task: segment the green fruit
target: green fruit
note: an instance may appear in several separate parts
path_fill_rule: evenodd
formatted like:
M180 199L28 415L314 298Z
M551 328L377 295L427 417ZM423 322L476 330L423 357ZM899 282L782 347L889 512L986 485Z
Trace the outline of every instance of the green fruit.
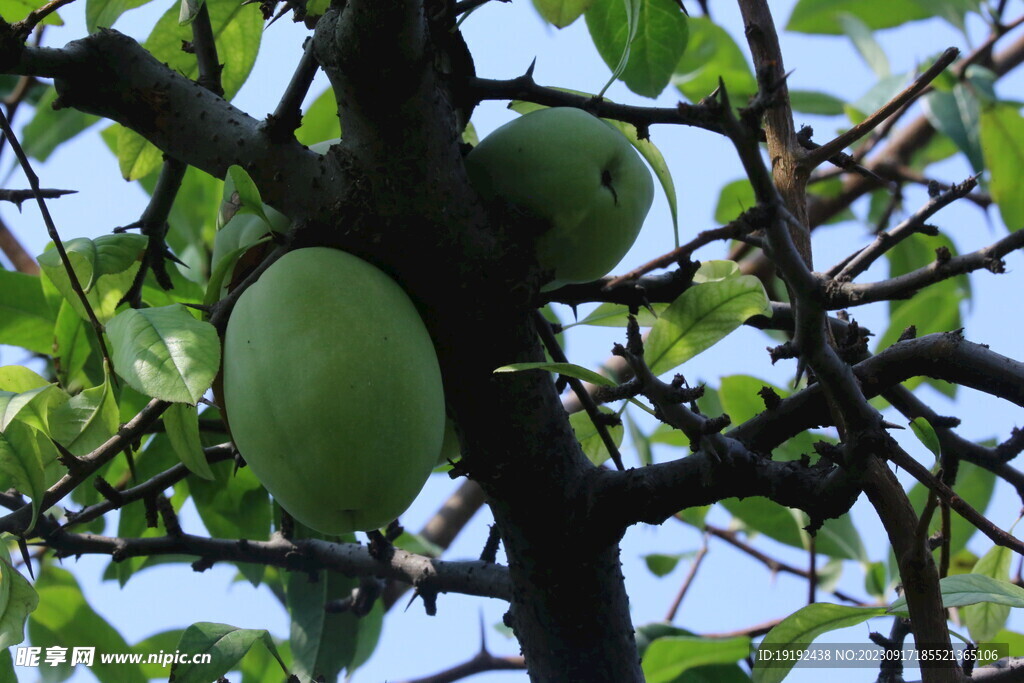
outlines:
M447 464L450 461L455 462L461 459L461 445L459 437L455 427L455 423L450 419L446 419L441 448L439 457L437 463L438 466Z
M500 199L552 226L537 240L536 255L541 266L554 272L554 280L546 289L571 283L592 281L605 275L618 263L635 241L653 200L653 181L638 153L620 132L598 118L576 108L552 108L531 112L501 127L485 138L466 158L466 167L473 185L485 201Z
M241 295L231 315L224 340L223 365L224 402L235 444L261 483L294 518L317 531L332 535L383 527L403 513L422 488L437 461L445 426L444 398L439 366L431 340L411 300L393 280L370 264L339 250L317 247L289 252L266 270L259 279Z

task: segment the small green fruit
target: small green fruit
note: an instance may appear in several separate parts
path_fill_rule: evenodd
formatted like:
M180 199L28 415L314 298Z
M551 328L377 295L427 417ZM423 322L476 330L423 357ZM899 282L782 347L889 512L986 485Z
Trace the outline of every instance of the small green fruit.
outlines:
M444 399L440 371L432 342L412 302L399 286L376 267L339 250L318 247L291 251L272 265L240 297L230 317L224 342L223 365L224 401L236 447L264 486L294 518L317 531L334 535L383 527L403 513L420 491L437 462L445 425Z
M531 112L501 127L485 138L466 158L467 171L474 186L485 201L500 199L552 225L537 241L536 252L540 265L554 272L554 281L545 288L598 279L608 273L633 245L652 203L654 190L651 176L640 156L621 133L598 118L576 108L552 108Z
M461 443L454 422L450 418L446 419L442 443L440 451L440 455L437 462L438 466L447 464L450 461L455 462L461 459Z

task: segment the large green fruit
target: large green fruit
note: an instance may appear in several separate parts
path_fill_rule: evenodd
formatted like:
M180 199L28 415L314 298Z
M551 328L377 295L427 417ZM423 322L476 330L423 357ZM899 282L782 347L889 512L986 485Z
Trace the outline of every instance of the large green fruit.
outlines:
M540 265L554 272L554 281L546 288L598 279L608 273L633 245L653 200L653 181L641 157L621 133L598 118L576 108L552 108L531 112L501 127L485 138L466 158L467 171L476 190L487 201L500 199L548 223L552 227L537 240L536 253Z
M445 425L444 397L439 366L430 337L412 302L394 281L372 265L339 250L318 247L291 251L272 265L240 297L230 317L224 342L223 365L224 400L235 445L261 483L294 518L317 531L332 535L383 527L402 513L418 494L437 462Z

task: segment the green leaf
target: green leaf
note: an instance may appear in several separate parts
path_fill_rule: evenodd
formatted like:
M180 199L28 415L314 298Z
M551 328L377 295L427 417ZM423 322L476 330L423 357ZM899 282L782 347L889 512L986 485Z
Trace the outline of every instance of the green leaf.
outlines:
M88 31L93 34L100 28L111 28L120 16L127 11L147 4L152 0L86 0L86 22Z
M139 180L157 172L163 166L163 153L146 139L136 132L119 124L114 123L110 128L116 140L116 153L122 177L127 181Z
M844 110L852 123L859 123L884 105L898 93L907 86L907 74L896 74L882 78L858 99L843 106Z
M728 183L721 189L714 214L714 219L717 223L726 224L736 219L745 211L753 207L757 203L753 188L749 181L745 178Z
M933 16L940 17L948 22L962 32L966 32L965 15L969 12L980 13L980 0L914 0L917 4L930 12Z
M960 302L971 295L970 282L965 276L958 276L937 283L918 293L910 300L893 301L889 303L890 314L889 327L876 343L876 350L884 349L893 344L907 327L915 324L918 336L931 333L953 330L961 327ZM936 260L936 249L944 248L956 256L955 246L945 235L933 236L915 234L899 243L885 254L889 264L889 276L894 277L931 264ZM957 386L940 380L919 377L915 377L905 382L905 386L912 389L924 382L949 396L954 395Z
M686 508L676 513L676 517L682 521L693 526L698 529L704 530L706 517L712 506L710 505L705 505Z
M208 683L219 678L236 667L248 651L258 642L262 642L275 658L287 676L288 671L277 650L273 640L267 630L259 629L241 629L230 625L207 622L199 622L188 627L184 632L175 650L195 654L209 654L213 656L209 663L193 664L174 664L171 668L169 680L175 683Z
M179 25L188 25L194 20L203 4L203 0L181 0L179 10L179 17L178 19Z
M204 284L208 268L208 249L212 244L216 230L216 217L222 201L224 181L190 166L187 170L168 219L170 228L167 235L167 243L188 266L185 271L190 279ZM152 178L142 182L146 191L152 193L156 180Z
M362 662L355 662L360 646L374 648L379 637L383 612L379 602L366 617L360 618L351 612L327 613L324 606L331 601L349 597L360 581L334 572L318 572L318 580L312 581L306 572L293 572L288 574L286 593L288 609L291 615L291 643L296 673L305 681L322 675L327 680L335 680L340 672L346 669L350 672Z
M675 569L681 559L692 556L694 553L672 555L657 553L642 556L649 570L656 576L660 578L668 575Z
M0 0L0 14L6 22L11 23L25 19L32 10L37 9L46 4L46 0ZM41 23L47 25L63 26L64 22L59 17L56 12L54 12L46 17Z
M648 683L673 683L685 672L693 668L710 664L730 664L743 659L749 655L751 650L751 640L747 637L739 637L724 639L714 639L691 636L666 636L654 640L647 648L642 661L643 672Z
M32 517L26 529L32 528L35 524L47 483L44 471L47 465L57 460L57 451L50 439L42 432L20 421L15 420L6 426L0 437L0 473L7 482L32 501Z
M723 280L734 277L738 277L742 274L738 262L727 260L712 260L710 261L703 261L696 272L693 277L693 282L699 284Z
M595 0L533 0L534 6L543 19L560 29L569 26L593 4Z
M29 614L35 610L38 604L38 595L33 587L12 565L5 551L4 557L0 557L0 649L5 650L24 641L25 624Z
M733 424L740 424L754 417L766 409L764 400L759 393L765 388L773 390L780 398L786 398L790 393L782 388L752 376L744 375L733 375L722 378L719 389L719 396L723 410L730 416Z
M570 423L584 453L593 464L599 466L612 456L609 452L600 434L587 413L583 412L577 412L570 416ZM624 436L624 428L621 424L614 426L606 426L607 431L616 447L620 447ZM609 415L614 414L609 408L599 407L601 413Z
M567 325L566 328L571 327L577 324L606 327L625 328L629 313L629 307L621 304L603 303L595 309L583 319L573 325ZM666 309L669 304L652 304L653 312L646 308L640 308L636 316L639 327L650 327L656 322L658 315Z
M50 431L48 421L52 404L66 401L68 397L54 384L46 384L21 392L7 391L0 387L0 431L4 430L16 418L48 435Z
M50 354L53 350L53 330L55 319L41 289L39 276L31 275L0 269L0 344L22 347L37 353Z
M855 48L871 69L880 79L890 75L891 71L888 60L883 49L876 39L872 30L865 22L855 15L845 12L841 12L836 17L844 32L851 40Z
M888 589L885 563L876 561L869 564L865 569L865 591L870 595L881 600L884 599Z
M406 531L403 531L401 535L393 541L393 545L408 552L429 557L440 557L443 552L443 548L420 535Z
M17 679L17 675L14 668L14 660L11 654L10 648L0 650L0 683L18 683Z
M172 658L176 646L180 639L184 629L173 629L157 633L131 646L132 651L143 656L143 660L140 666L144 675L148 679L161 679L167 676L167 666L157 662L147 663L146 658L153 654L163 652Z
M247 79L255 62L262 38L263 20L257 7L243 4L230 0L206 0L217 51L225 61L220 76L225 99L230 101ZM192 26L180 23L180 9L172 6L157 22L143 46L158 60L190 79L198 78L198 64L195 56L182 50L182 44L192 42ZM162 162L162 152L151 143L137 134L117 124L109 128L118 140L114 147L123 175L128 179L143 178L157 170Z
M263 29L263 20L258 8L253 5L244 5L232 0L206 0L218 54L224 62L221 79L225 99L230 101L248 78L260 47ZM173 5L157 22L143 46L159 61L164 62L172 69L193 80L198 77L198 67L195 55L184 52L181 48L183 42L192 42L192 30L190 26L179 25L179 8Z
M33 118L23 129L21 140L25 152L29 156L40 161L46 161L60 144L74 137L90 127L99 120L98 116L84 113L69 107L54 110L53 105L57 97L55 89L51 85L44 93L36 106ZM14 21L13 17L3 12L4 18L8 21Z
M766 666L764 658L755 660L753 671L753 683L780 683L788 674L797 657L815 638L826 632L857 625L871 618L886 615L886 607L858 607L823 603L814 603L804 607L787 617L769 632L758 647L758 651L772 651L772 664Z
M938 130L950 138L968 159L975 172L981 172L985 166L981 135L982 103L991 103L995 100L994 84L996 77L994 73L981 67L973 66L966 71L966 79L955 84L950 92L935 90L923 98L923 109L930 123Z
M1017 608L1024 608L1024 589L1007 581L976 573L948 576L940 580L940 588L943 600L943 606L947 608L989 603ZM902 597L892 603L887 611L892 614L907 616L906 599Z
M92 384L86 372L86 367L91 358L99 364L99 354L97 350L96 339L93 329L87 325L68 301L62 299L53 332L53 346L52 355L54 359L59 381L70 391L76 391Z
M308 146L323 141L341 138L342 133L338 116L338 107L332 87L329 87L316 98L303 115L301 124L295 133L296 138L300 143Z
M1011 608L1007 605L984 602L964 607L959 614L966 625L972 638L976 643L993 642L1002 642L994 640L997 634L1005 627ZM975 565L972 573L986 576L999 581L1006 582L1010 581L1010 572L1013 550L994 544L993 547L980 558Z
M128 309L114 317L106 327L111 341L115 370L130 386L151 397L167 401L195 404L210 387L219 369L220 355L220 343L215 329L208 323L196 320L182 305L137 310Z
M586 381L599 386L617 386L615 381L586 368L569 363L543 362L527 362L503 366L493 371L497 373L517 372L538 369L560 374Z
M109 439L119 428L119 411L109 379L105 378L101 384L81 392L55 408L50 415L51 437L77 456L86 455Z
M269 225L270 221L264 212L262 199L259 191L255 183L246 171L241 166L233 165L228 168L228 175L231 181L230 186L226 181L225 188L226 194L229 187L237 194L240 202L238 213L247 213L259 216ZM226 201L230 197L225 197Z
M817 33L839 35L843 33L839 16L845 13L849 13L863 21L870 30L893 27L912 21L928 18L932 14L914 0L800 0L794 8L785 30L807 33Z
M180 460L190 471L207 480L212 480L214 476L206 459L200 439L198 420L198 412L196 407L185 403L175 403L168 407L162 416L167 435L176 454Z
M71 573L47 563L43 567L35 586L39 596L39 604L28 620L29 637L33 645L41 647L94 647L98 653L130 652L130 648L120 634L100 615L93 610L86 601L81 589ZM129 663L103 663L97 655L92 666L88 670L102 683L145 683L146 679L138 665ZM55 675L48 680L62 680L71 674L70 662L66 662L56 666ZM51 667L40 667L41 672Z
M91 240L87 238L75 238L64 243L65 251L74 274L97 318L102 324L113 317L117 306L133 281L148 240L145 236L134 234L110 234ZM54 286L84 321L89 319L79 297L75 292L69 275L56 249L51 245L38 259L43 274Z
M237 468L231 460L208 465L213 476L209 481L192 478L188 478L188 486L204 525L213 536L221 538L263 540L269 538L272 514L270 500L266 492L249 468Z
M744 276L692 286L673 302L652 328L646 343L645 359L654 374L661 374L674 368L715 344L754 315L771 316L770 302L760 281L754 276Z
M282 675L277 664L273 660L273 655L264 648L256 648L250 650L248 654L244 657L239 668L242 675L240 683L281 683ZM288 641L274 638L276 645L283 660L290 663L293 659Z
M981 145L990 175L989 189L999 209L1004 223L1011 232L1024 227L1024 196L1019 187L1020 171L1024 166L1024 120L1016 106L1003 104L986 109L981 115Z
M686 50L688 36L687 19L674 0L595 0L585 15L587 26L594 44L605 63L613 70L614 78L619 78L635 93L649 97L657 97L670 82L673 71ZM627 5L635 15L627 15Z
M763 497L752 497L740 500L733 498L722 500L721 504L747 527L784 544L803 549L810 549L810 534L804 529L810 522L808 516L801 510L785 507ZM848 515L835 519L826 520L815 536L815 551L830 557L857 560L866 560L866 552L858 534Z
M844 111L844 100L824 92L793 89L789 91L791 105L794 110L802 113L826 116L834 116L841 115Z
M914 418L909 424L912 431L921 443L937 458L941 457L941 446L937 435L930 422L923 418Z
M641 465L646 466L654 463L653 455L652 442L648 435L643 432L640 426L632 416L632 412L624 411L623 416L625 425L629 432L630 439Z
M706 17L691 17L688 22L689 38L685 52L675 67L671 82L690 102L697 102L713 92L719 85L719 79L724 83L731 103L737 106L745 106L750 97L757 92L757 84L743 52L726 30L714 23Z

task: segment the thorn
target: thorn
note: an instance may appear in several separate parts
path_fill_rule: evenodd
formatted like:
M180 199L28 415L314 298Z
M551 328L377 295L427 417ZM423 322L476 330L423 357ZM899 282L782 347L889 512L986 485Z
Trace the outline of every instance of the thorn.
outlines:
M479 612L480 640L481 644L480 649L480 654L485 655L489 654L486 641L486 634L483 610L481 608Z
M28 570L31 578L35 580L34 571L32 567L31 558L29 554L26 539L22 536L18 536L18 546L25 566Z
M189 266L172 253L170 249L165 248L163 256L167 259L178 265L188 268Z
M524 77L532 81L537 59L535 56L525 73Z

